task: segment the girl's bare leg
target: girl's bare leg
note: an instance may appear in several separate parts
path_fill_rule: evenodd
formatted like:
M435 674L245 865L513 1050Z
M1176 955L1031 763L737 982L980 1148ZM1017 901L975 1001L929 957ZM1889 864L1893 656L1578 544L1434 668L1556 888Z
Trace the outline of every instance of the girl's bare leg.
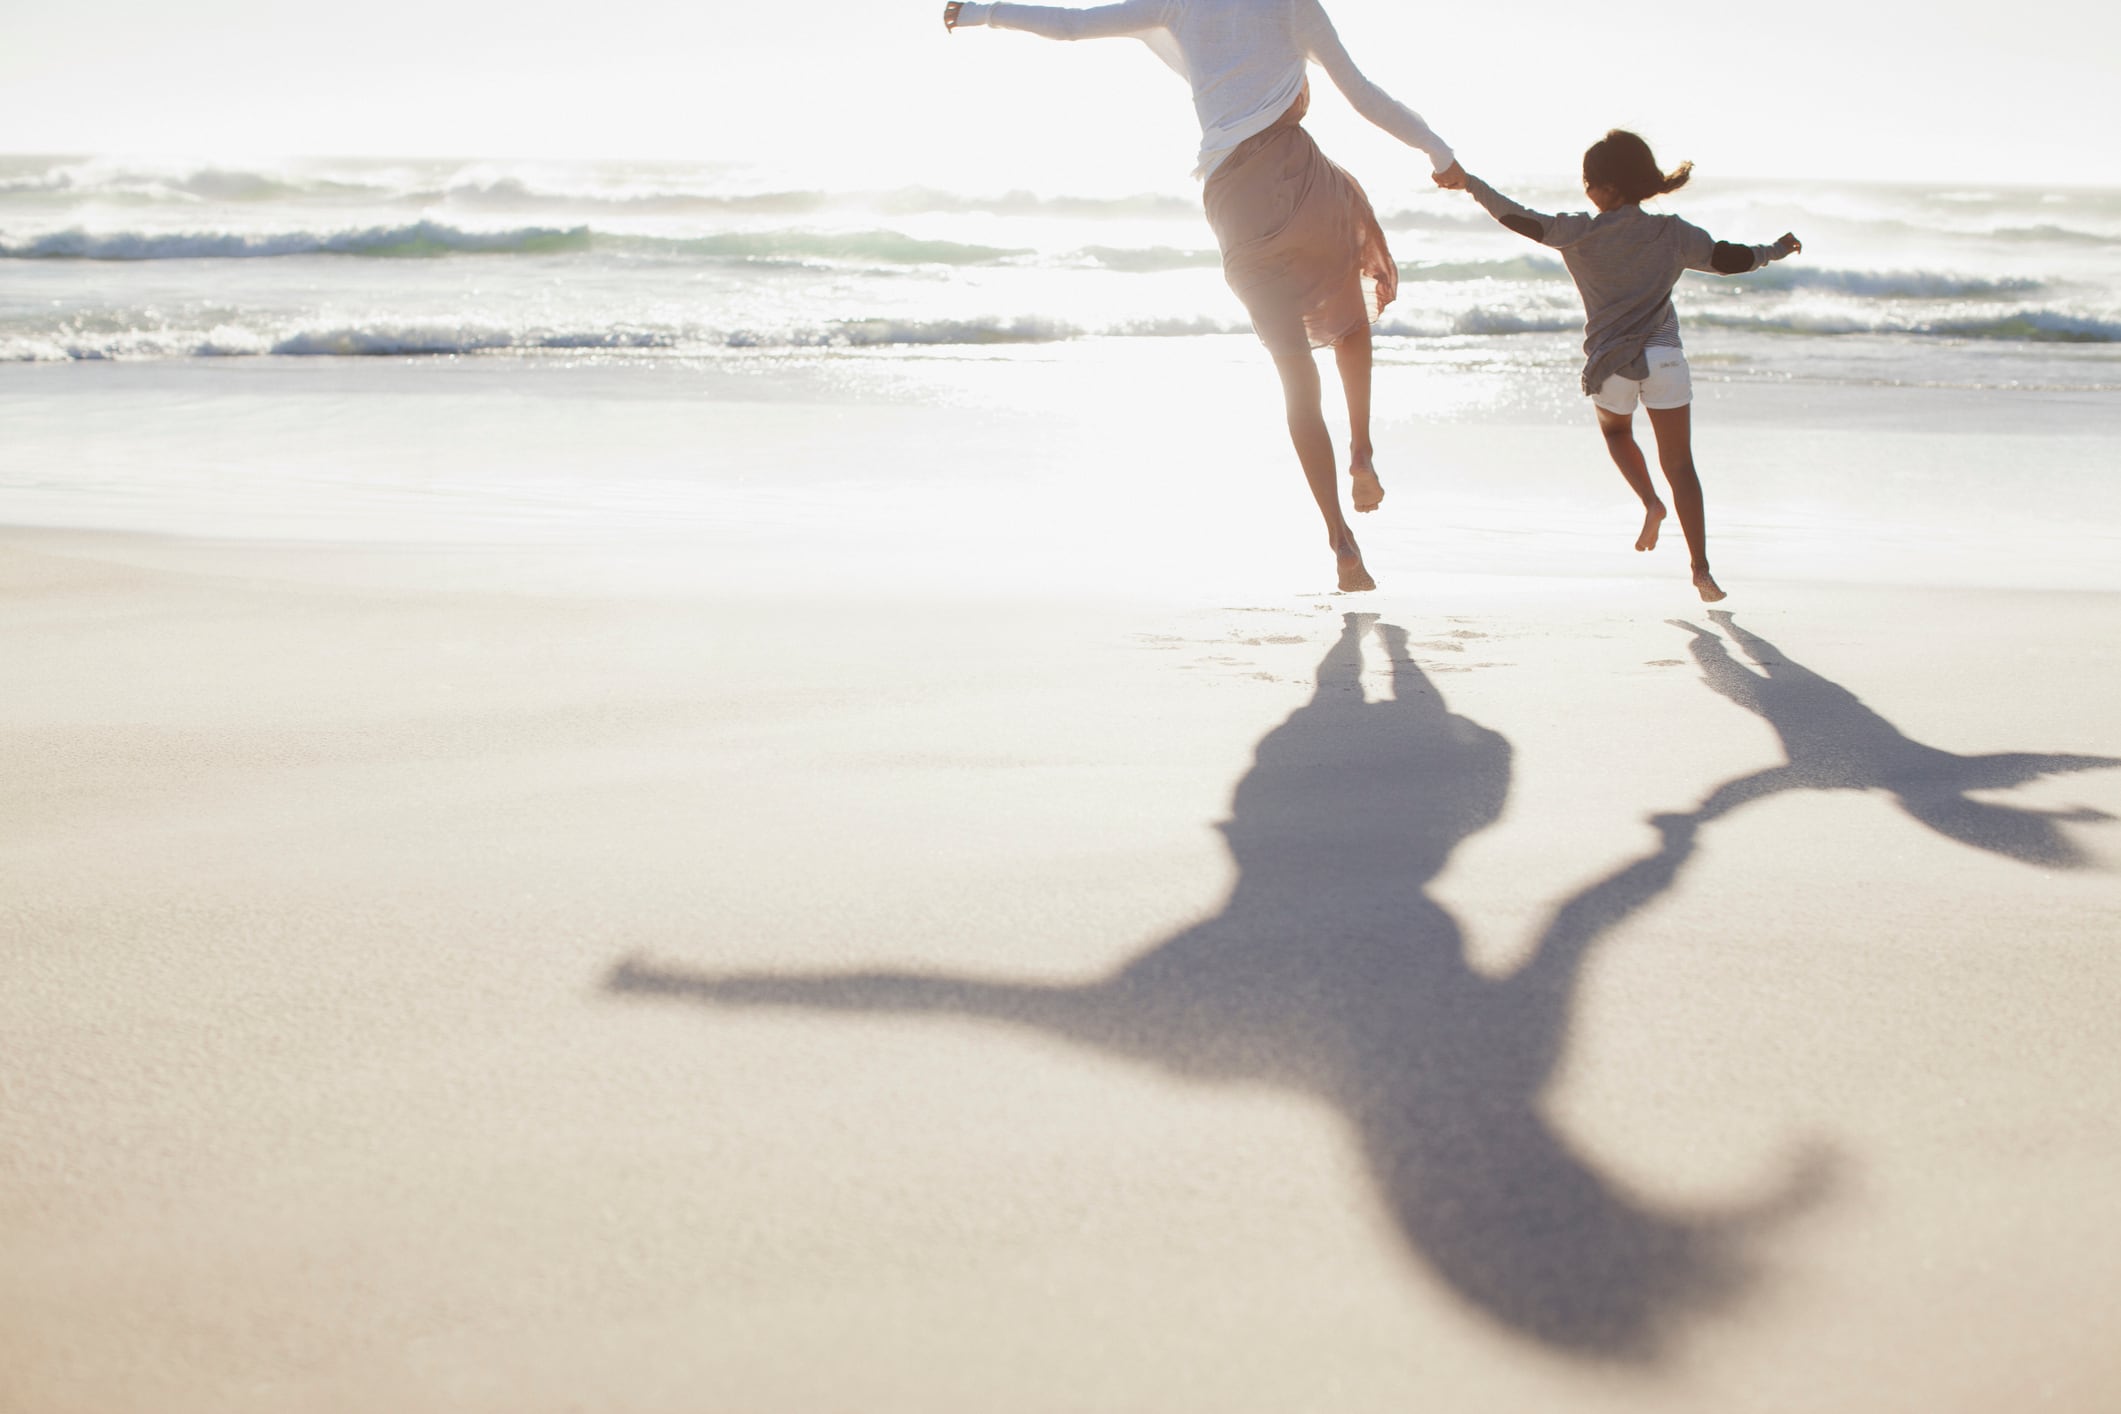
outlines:
M1644 508L1645 517L1635 548L1639 553L1653 550L1658 542L1661 523L1667 512L1651 481L1644 456L1634 437L1631 414L1617 414L1593 405L1609 454L1632 490L1637 494Z
M1333 347L1347 407L1351 434L1350 451L1351 502L1357 513L1376 511L1384 498L1384 491L1374 469L1370 429L1372 365L1371 327L1365 320Z
M1312 495L1324 519L1337 563L1339 589L1350 591L1375 589L1341 507L1334 454L1322 410L1322 385L1318 370L1309 349L1299 353L1276 355L1275 362L1283 387L1289 433Z
M1660 466L1671 489L1673 501L1689 548L1693 582L1704 602L1717 602L1727 597L1711 576L1706 547L1704 500L1691 452L1689 405L1671 409L1646 409L1658 447Z

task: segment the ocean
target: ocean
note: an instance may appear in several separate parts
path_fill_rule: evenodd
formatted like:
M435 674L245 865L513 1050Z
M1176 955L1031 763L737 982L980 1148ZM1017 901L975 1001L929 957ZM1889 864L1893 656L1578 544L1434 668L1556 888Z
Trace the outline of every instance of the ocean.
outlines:
M1122 195L909 189L795 190L769 172L709 164L318 161L242 167L19 157L0 160L0 361L424 355L653 357L716 360L951 347L1001 349L1089 340L1184 340L1245 333L1242 312L1221 282L1215 250L1191 189ZM1687 277L1678 294L1685 329L1730 378L1794 376L1975 387L2121 388L2121 192L1704 181L1662 203L1725 239L1762 243L1792 229L1807 243L1803 255L1746 278ZM1401 297L1378 331L1385 347L1476 365L1567 365L1581 313L1559 260L1499 228L1459 193L1373 191L1404 276ZM1551 180L1505 186L1541 209L1581 209L1581 194ZM1842 341L1794 367L1777 353L1791 335Z

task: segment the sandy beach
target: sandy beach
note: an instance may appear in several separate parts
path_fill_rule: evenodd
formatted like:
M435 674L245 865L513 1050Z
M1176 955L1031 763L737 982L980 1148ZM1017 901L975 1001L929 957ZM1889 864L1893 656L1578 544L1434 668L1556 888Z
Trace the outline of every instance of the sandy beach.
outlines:
M1645 568L1587 430L1536 409L1472 418L1421 404L1421 369L1383 372L1388 509L1364 530L1379 594L1326 594L1329 559L1291 528L1295 477L1247 426L1142 432L1116 471L1088 455L1097 427L1020 438L1060 371L964 362L939 370L953 397L820 394L817 379L703 391L698 372L373 364L365 369L7 369L19 470L0 547L2 1030L0 1408L31 1412L1528 1409L2097 1411L2121 1398L2108 1312L2121 1288L2121 877L2121 594L2110 489L2058 509L1917 497L1861 535L1881 477L2095 466L2113 450L2110 394L1981 408L1950 438L1930 394L1722 389L1702 436L1728 604L1693 603L1675 545ZM704 500L683 466L757 444L778 458ZM1144 516L1114 519L1066 493L1129 476ZM625 475L558 472L595 446ZM944 523L928 511L971 495L988 512Z

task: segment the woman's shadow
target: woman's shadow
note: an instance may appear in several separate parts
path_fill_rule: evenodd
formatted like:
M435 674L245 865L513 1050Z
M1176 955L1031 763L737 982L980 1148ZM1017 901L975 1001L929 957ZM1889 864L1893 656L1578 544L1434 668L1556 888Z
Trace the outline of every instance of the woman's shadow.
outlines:
M626 960L607 979L610 990L737 1006L973 1017L1017 1024L1202 1081L1272 1083L1318 1096L1346 1119L1410 1254L1505 1328L1575 1356L1653 1359L1676 1317L1733 1294L1744 1279L1743 1238L1823 1191L1824 1164L1801 1160L1770 1196L1714 1213L1666 1211L1601 1170L1550 1121L1543 1100L1566 1041L1572 998L1591 945L1669 884L1676 866L1657 858L1604 879L1556 912L1529 961L1508 977L1488 977L1471 967L1458 923L1425 892L1458 844L1498 819L1510 784L1511 748L1503 737L1451 712L1408 655L1404 631L1382 627L1395 692L1389 700L1366 702L1359 682L1362 640L1376 616L1352 614L1321 664L1313 698L1262 740L1222 828L1239 875L1222 912L1155 945L1111 974L1068 985L916 972L704 973Z

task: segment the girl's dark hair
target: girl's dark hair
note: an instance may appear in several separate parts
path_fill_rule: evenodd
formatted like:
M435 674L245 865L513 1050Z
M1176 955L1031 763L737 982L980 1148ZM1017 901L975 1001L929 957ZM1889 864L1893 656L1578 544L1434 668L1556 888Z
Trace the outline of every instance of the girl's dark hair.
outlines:
M1668 174L1661 171L1647 143L1638 134L1614 128L1584 153L1583 175L1586 185L1606 186L1615 190L1627 201L1638 202L1677 190L1688 182L1693 164L1685 161Z

